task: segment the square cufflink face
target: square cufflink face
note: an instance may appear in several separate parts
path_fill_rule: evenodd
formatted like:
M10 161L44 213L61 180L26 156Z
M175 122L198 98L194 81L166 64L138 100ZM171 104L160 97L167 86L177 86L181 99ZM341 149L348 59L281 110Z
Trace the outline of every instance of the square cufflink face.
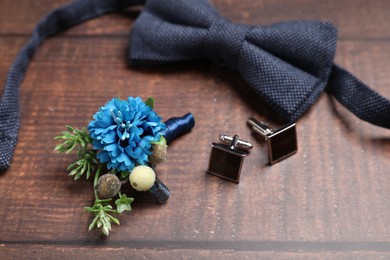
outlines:
M297 151L297 144L296 127L296 123L291 124L286 126L282 128L267 136L268 154L270 164L274 164L296 153Z
M230 181L237 183L239 183L241 169L245 155L245 153L238 150L231 149L228 145L220 144L216 143L212 143L212 148L209 162L209 166L207 171L208 173Z

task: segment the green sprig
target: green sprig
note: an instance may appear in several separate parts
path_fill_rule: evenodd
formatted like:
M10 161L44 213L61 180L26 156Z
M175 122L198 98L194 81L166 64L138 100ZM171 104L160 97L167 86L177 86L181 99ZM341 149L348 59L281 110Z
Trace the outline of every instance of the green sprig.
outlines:
M108 199L104 200L96 200L94 206L92 207L85 207L86 212L87 211L95 214L95 216L88 228L89 232L95 228L102 228L102 232L107 236L108 236L110 231L111 231L111 222L116 223L114 224L120 225L120 223L118 219L109 214L110 213L117 213L117 211L113 209L111 205L107 203L111 201L111 199Z
M84 153L80 154L79 153L79 158L81 158L67 167L67 170L71 170L72 171L68 174L72 177L73 175L75 180L79 179L83 174L85 174L87 180L90 176L91 175L91 171L93 172L95 168L95 165L98 165L99 163L96 158L96 152L94 151L85 151Z
M73 163L68 166L67 170L70 170L69 176L74 176L75 180L79 179L84 173L87 180L96 167L99 163L96 158L96 151L89 148L92 140L86 128L78 129L70 126L66 126L68 131L61 132L63 134L54 138L57 140L63 140L63 142L55 147L55 151L61 153L65 153L69 154L77 148L79 160Z
M61 144L60 144L55 147L55 151L59 152L60 153L68 153L68 154L74 150L77 146L81 149L87 149L88 145L92 142L92 140L88 133L86 128L78 129L72 127L68 125L66 127L68 131L64 131L63 130L62 135L55 137L56 140L63 140L65 141Z

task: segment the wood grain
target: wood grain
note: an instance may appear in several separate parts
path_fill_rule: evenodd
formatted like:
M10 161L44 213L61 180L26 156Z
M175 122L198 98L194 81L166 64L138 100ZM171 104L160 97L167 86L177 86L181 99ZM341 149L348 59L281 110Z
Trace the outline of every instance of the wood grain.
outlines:
M35 55L21 89L21 124L19 140L11 169L0 177L0 259L51 258L63 257L77 259L83 258L186 259L333 259L373 259L390 257L390 178L390 144L389 131L360 121L326 94L298 121L298 154L273 166L267 166L266 148L245 125L246 119L252 115L276 125L280 123L262 101L258 99L236 72L221 68L206 61L190 62L164 67L136 69L128 68L125 57L129 29L137 14L132 10L127 14L113 14L87 22L46 41ZM121 226L115 226L109 238L102 238L97 231L87 232L90 216L82 208L93 203L92 181L74 181L67 175L66 166L75 158L54 153L55 137L68 124L78 127L87 125L93 113L111 97L130 95L156 98L156 109L165 118L192 112L197 119L194 130L171 144L167 162L158 167L158 175L170 188L172 195L167 204L159 205L145 195L136 194L133 211L120 217ZM340 38L335 61L355 74L377 91L390 99L390 61L389 20L390 1L316 1L312 0L276 1L229 1L213 0L212 2L223 15L239 23L264 24L290 19L328 19L340 27ZM0 6L0 77L4 79L14 56L27 39L35 23L48 11L66 1L36 0L2 0ZM239 186L205 174L211 145L221 133L235 134L254 143L255 147L245 161Z
M294 249L287 252L276 251L272 250L261 252L241 250L214 250L200 249L196 250L192 249L160 248L153 250L145 248L133 248L113 247L109 248L100 246L99 247L83 246L67 246L67 247L52 245L33 245L26 248L18 245L11 247L4 246L2 249L6 260L15 258L22 259L28 255L28 259L42 258L43 255L46 259L64 258L65 255L70 259L105 259L108 254L113 259L141 259L234 259L280 259L284 260L295 259L347 259L353 257L353 259L379 259L387 255L382 252L366 252L359 250L352 252L343 252L331 251L319 253L313 252L294 252Z

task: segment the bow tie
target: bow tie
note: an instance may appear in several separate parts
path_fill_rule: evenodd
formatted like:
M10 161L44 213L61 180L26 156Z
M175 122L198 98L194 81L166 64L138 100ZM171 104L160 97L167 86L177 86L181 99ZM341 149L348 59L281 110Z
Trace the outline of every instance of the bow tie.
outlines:
M285 120L289 122L296 121L318 99L324 88L341 103L358 117L375 125L390 128L390 102L372 90L345 70L332 63L335 55L337 36L337 29L329 23L316 21L293 21L258 27L231 23L219 15L217 11L204 0L189 1L183 0L148 0L142 13L134 24L130 38L129 60L131 65L149 65L180 61L199 59L209 59L218 64L226 66L238 71L252 89L276 112Z
M359 118L379 126L390 128L390 102L375 92L348 72L333 64L337 35L336 29L329 23L310 21L287 22L261 27L234 24L223 18L204 0L148 0L143 11L135 23L130 37L129 60L130 65L152 65L172 62L205 58L238 71L254 91L276 112L287 121L295 121L316 101L324 88ZM42 41L47 37L86 20L110 12L120 11L129 6L144 4L145 0L77 0L69 4L55 9L39 22L33 32L31 38L18 54L10 68L0 102L0 173L9 167L17 140L19 125L19 88L31 58Z

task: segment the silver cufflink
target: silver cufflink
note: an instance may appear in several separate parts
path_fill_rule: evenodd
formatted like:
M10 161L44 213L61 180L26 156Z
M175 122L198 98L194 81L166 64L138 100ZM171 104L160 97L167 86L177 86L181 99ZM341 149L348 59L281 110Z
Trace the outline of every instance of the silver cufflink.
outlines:
M248 118L248 124L252 129L255 133L260 134L265 140L267 144L268 148L268 158L271 165L276 163L296 153L297 151L297 145L296 124L294 123L285 126L277 130L274 130L265 123L257 120L253 118Z
M212 143L212 148L207 173L211 174L230 181L237 183L239 183L240 175L243 162L244 158L246 154L243 150L247 150L252 148L254 146L252 144L246 141L240 140L238 134L232 137L225 135L220 135L219 140L225 144L217 143Z

